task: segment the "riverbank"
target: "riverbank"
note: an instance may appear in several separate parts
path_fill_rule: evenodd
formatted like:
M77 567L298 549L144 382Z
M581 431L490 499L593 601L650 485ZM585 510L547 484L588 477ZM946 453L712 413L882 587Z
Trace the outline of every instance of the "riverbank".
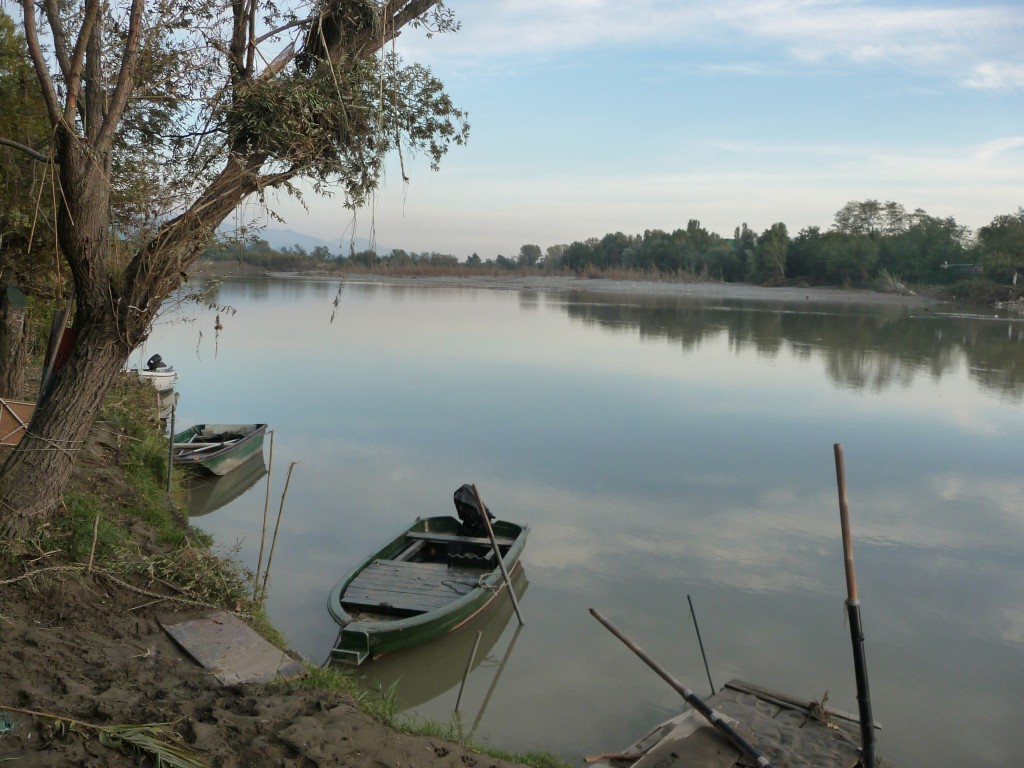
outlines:
M564 292L621 293L636 295L687 296L709 299L733 299L772 302L803 302L878 306L882 305L921 308L951 303L947 299L905 289L899 291L885 292L862 289L787 286L771 287L742 283L595 277L536 274L499 273L483 274L394 274L379 272L359 272L324 270L295 272L275 272L238 262L201 262L196 274L207 277L265 277L343 282L347 284L369 283L417 286L460 287L502 290Z
M873 291L818 287L770 287L739 283L713 282L689 282L650 280L629 280L560 276L399 276L364 273L352 273L344 276L345 282L411 285L460 286L504 290L589 292L596 293L625 293L637 295L689 296L712 299L734 299L777 302L794 301L923 307L943 304L944 300L908 291L886 293ZM275 277L314 277L337 280L340 276L290 273L270 273Z
M243 579L236 585L165 495L146 491L135 481L140 468L131 450L143 438L110 420L100 420L80 454L63 522L13 551L0 551L0 641L6 660L0 667L0 763L30 766L152 766L152 753L120 752L97 728L121 724L164 724L154 733L196 761L166 764L224 766L448 766L452 768L514 768L518 763L493 758L445 738L402 733L370 714L348 693L322 685L328 676L317 675L314 683L223 686L182 650L160 626L226 609L245 615L252 610ZM167 537L177 518L178 535Z

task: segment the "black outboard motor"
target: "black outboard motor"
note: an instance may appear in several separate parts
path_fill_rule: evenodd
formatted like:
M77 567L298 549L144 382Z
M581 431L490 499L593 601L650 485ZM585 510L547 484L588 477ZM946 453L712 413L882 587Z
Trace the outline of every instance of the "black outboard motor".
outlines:
M162 360L162 358L159 354L155 354L149 358L146 364L146 369L149 371L155 371L161 367L165 365Z
M461 524L461 535L479 537L487 536L487 530L474 493L470 484L464 484L454 492L454 501ZM495 517L488 509L487 513L490 519L494 521Z

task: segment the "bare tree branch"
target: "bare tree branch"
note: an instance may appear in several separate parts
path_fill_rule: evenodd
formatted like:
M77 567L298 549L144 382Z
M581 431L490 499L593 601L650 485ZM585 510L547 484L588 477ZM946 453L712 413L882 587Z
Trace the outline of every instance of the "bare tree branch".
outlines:
M305 25L312 21L314 17L310 16L303 19L297 19L267 32L253 40L254 45L258 45L279 34L292 28Z
M146 0L133 0L129 20L128 32L116 87L103 122L103 126L97 138L96 147L105 149L109 148L126 105L134 87L142 35L142 16Z
M76 43L67 78L67 99L64 111L64 120L68 126L73 125L78 105L84 59L93 30L99 17L101 5L99 0L86 0L85 15L79 37Z
M432 7L438 4L439 0L414 0L410 2L406 0L390 0L385 7L383 15L390 20L392 29L395 33L415 18L421 16ZM386 42L391 42L389 38Z
M245 66L246 77L251 78L254 72L254 65L256 50L255 38L256 34L257 0L249 0L249 7L248 11L249 17L247 49L246 68Z
M41 95L46 105L47 110L52 126L59 125L61 118L61 110L57 94L52 81L48 73L47 64L41 49L35 19L35 9L33 0L22 0L23 14L27 45L40 85Z
M44 9L53 39L55 54L65 82L69 77L71 65L68 49L67 37L60 14L57 0L45 0Z
M20 151L34 159L41 162L49 162L51 157L32 148L14 141L0 137L0 145L5 145Z

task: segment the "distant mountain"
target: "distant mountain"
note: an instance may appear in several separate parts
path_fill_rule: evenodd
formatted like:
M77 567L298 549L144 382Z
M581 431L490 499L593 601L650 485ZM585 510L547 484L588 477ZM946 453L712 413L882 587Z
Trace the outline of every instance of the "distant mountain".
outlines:
M318 246L323 246L328 248L332 255L348 255L353 244L350 238L340 238L333 240L327 240L290 229L269 227L259 232L256 236L265 241L275 250L300 246L308 253ZM370 241L366 238L355 238L354 243L355 252L359 252L371 248ZM375 249L380 256L390 253L391 249L383 247L378 243ZM230 233L231 229L227 227L221 227L222 232Z

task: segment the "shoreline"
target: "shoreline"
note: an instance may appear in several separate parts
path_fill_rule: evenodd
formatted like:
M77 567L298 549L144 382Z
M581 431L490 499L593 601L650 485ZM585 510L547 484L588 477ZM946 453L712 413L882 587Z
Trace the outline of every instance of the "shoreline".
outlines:
M870 290L827 287L769 287L743 283L642 280L542 275L479 275L463 276L457 275L417 276L354 272L337 274L322 272L276 272L244 269L203 271L202 274L215 274L221 277L263 276L278 279L295 279L345 282L343 283L476 288L480 289L620 294L662 296L685 296L710 299L727 299L775 302L808 301L814 303L863 305L920 308L948 304L952 301L909 291L888 293Z

